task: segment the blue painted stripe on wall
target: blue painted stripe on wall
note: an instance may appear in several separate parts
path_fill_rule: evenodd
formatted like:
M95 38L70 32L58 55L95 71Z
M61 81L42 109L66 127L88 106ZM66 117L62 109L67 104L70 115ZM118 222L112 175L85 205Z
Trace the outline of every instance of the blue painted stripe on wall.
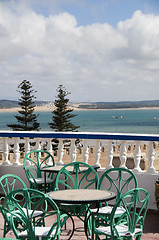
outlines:
M147 141L159 141L159 135L151 134L124 134L102 133L91 133L71 132L35 132L17 131L0 131L0 137L18 137L37 138L49 138L68 139L95 139L108 140L106 139L113 140L128 140Z

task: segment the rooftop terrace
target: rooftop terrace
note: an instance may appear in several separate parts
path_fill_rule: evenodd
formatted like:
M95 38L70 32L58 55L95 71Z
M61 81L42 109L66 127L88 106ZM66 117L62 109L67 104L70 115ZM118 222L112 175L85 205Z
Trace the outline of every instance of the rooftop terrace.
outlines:
M27 183L27 180L24 173L23 164L24 155L32 149L45 149L51 153L54 157L57 165L74 161L83 161L91 165L99 167L98 172L99 178L105 169L113 167L118 163L118 167L128 167L128 163L132 158L132 163L131 169L138 179L139 187L145 188L150 194L150 199L149 208L144 227L144 233L141 239L144 240L159 240L159 213L157 210L155 202L155 182L159 176L158 172L159 170L159 135L123 134L89 133L68 133L46 132L24 132L0 131L0 149L2 149L0 159L1 162L0 167L0 176L7 173L17 174L20 177ZM74 234L71 240L86 239L82 224L79 220L75 219L76 228L79 229ZM0 237L2 237L3 231L2 217L0 214ZM54 148L53 139L57 139L59 143L55 150ZM68 239L64 230L61 236L62 240ZM146 168L143 170L141 166L144 160L147 164ZM15 238L13 233L8 233L8 237ZM20 143L24 145L24 149L21 153ZM76 139L80 139L80 144L76 144ZM66 140L69 140L69 146L66 146Z

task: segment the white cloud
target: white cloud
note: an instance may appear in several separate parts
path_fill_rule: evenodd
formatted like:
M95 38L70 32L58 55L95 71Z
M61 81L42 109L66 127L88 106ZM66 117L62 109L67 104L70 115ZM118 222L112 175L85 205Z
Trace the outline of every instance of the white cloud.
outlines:
M159 40L158 42L159 35L159 16L154 16L153 14L149 15L145 15L140 11L136 11L133 16L132 19L130 19L124 22L119 22L118 24L118 28L120 32L121 33L128 39L129 45L129 50L132 50L132 52L135 58L134 52L135 53L136 53L137 58L142 56L143 60L148 59L151 57L152 59L157 58L158 60L159 56ZM128 55L129 54L131 52L127 51Z
M91 25L83 26L78 26L76 17L66 12L47 16L38 14L28 6L20 4L14 6L14 1L5 3L0 2L0 80L1 94L0 98L19 98L16 90L19 83L24 79L30 80L37 91L38 100L54 100L56 94L56 90L59 84L63 84L71 93L70 100L75 101L110 101L131 100L158 99L158 94L159 58L159 16L152 15L145 15L140 11L136 11L131 19L118 23L117 27L115 28L106 23L105 24L95 23Z

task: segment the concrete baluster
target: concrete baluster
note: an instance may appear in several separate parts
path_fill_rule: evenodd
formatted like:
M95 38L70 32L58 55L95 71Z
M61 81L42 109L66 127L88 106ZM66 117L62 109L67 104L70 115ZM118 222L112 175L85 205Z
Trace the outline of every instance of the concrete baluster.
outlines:
M35 150L41 150L41 144L40 143L41 139L37 138L36 141ZM39 160L38 158L39 162L39 166L40 165L40 161L41 153L39 153Z
M25 155L29 153L31 150L29 139L30 138L25 138ZM26 160L26 165L30 166L31 165L30 161Z
M154 160L155 156L155 151L154 150L153 143L151 140L148 144L149 148L148 149L148 157L149 163L150 165L148 170L146 171L149 173L156 173L155 169L153 165Z
M132 170L135 172L140 172L141 170L140 166L141 156L141 152L140 141L137 141L135 146L134 159L135 168Z
M112 140L108 140L108 151L107 155L108 159L108 164L107 169L112 168L113 168L113 163L112 165L113 157L113 149Z
M58 160L57 165L63 165L64 164L62 160L64 152L64 148L63 139L61 139L59 140L58 149Z
M96 140L95 153L95 159L96 163L95 161L94 167L101 167L101 165L99 161L100 161L101 148L100 141L101 140Z
M31 148L30 147L29 138L25 138L25 155L30 152Z
M36 140L36 144L35 149L37 150L41 150L41 146L40 141L42 139L37 138Z
M83 161L86 163L88 163L89 155L88 142L87 138L86 140L85 138L83 141Z
M124 140L121 141L120 154L120 160L121 162L120 167L126 168L126 164L127 156L126 154L127 152L125 144L127 142Z
M2 164L2 165L6 166L11 164L9 160L8 159L9 150L8 145L8 139L9 138L5 137L3 139L3 150L4 160Z
M52 139L48 138L50 139L47 139L48 144L47 145L47 150L52 156ZM49 157L48 161L48 165L52 165L52 161L50 157Z
M14 161L13 165L21 165L21 163L19 161L20 156L19 143L19 138L15 138L14 147Z
M76 158L76 150L75 139L72 139L71 141L71 145L70 149L71 153L70 152L71 157L70 155L71 159L71 162L75 162Z

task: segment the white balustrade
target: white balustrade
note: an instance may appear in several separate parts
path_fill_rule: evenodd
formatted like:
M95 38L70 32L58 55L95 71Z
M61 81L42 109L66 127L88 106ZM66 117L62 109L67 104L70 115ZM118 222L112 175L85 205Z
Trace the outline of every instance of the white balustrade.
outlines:
M52 139L57 139L58 141L57 149L58 153L57 158L57 165L61 165L65 163L63 160L64 152L64 142L67 143L66 138L60 138L58 139L55 137L51 138L47 138L35 137L36 138L28 137L22 137L24 132L20 132L20 137L1 137L1 145L3 152L3 161L0 163L5 166L12 165L16 166L20 165L20 151L19 144L22 143L24 144L24 150L26 155L30 151L32 145L32 149L40 150L47 146L47 151L51 154L53 154L53 150L52 145L53 144ZM92 154L89 155L89 150L91 147L94 151L94 155L93 159L95 167L101 167L101 157L105 158L105 164L102 159L102 167L106 168L110 168L114 167L113 164L113 159L114 155L113 150L113 142L116 142L117 146L119 146L119 158L121 163L119 167L126 167L127 155L127 150L126 145L130 144L128 140L117 140L112 134L112 139L105 139L104 141L99 139L95 139L95 138L90 141L87 139L83 139L79 140L84 143L80 145L80 149L82 149L82 154L78 159L82 158L84 162L89 163L89 158ZM142 153L141 150L141 145L146 144L148 145L148 151L147 155L149 164L148 170L144 170L150 173L156 173L154 165L155 153L156 149L154 149L153 145L154 141L138 141L134 140L135 141L130 140L131 144L135 145L135 151L132 147L131 152L131 156L134 157L134 164L135 166L133 170L135 172L142 172L140 165L141 163L141 155L144 156L146 161L146 152ZM71 144L67 144L67 148L70 153L70 162L76 161L77 157L77 152L76 139L80 139L80 137L70 139ZM10 150L14 150L13 151L14 160L12 162L9 160ZM101 146L105 147L108 154L104 156L104 153L101 152ZM34 146L30 143L35 143ZM13 144L14 147L10 149ZM140 139L142 140L142 134ZM144 148L142 148L142 151L144 151Z

